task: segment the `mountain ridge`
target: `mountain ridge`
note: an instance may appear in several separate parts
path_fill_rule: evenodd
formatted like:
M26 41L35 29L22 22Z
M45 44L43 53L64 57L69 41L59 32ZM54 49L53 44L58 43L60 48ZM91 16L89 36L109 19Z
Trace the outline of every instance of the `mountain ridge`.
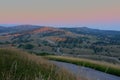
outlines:
M15 28L19 29L24 28L28 27L26 28L30 27L34 29L34 28L47 27L60 28L60 29L63 28L68 28L73 29L71 28L82 29L90 29L88 30L92 29L90 30L96 30L109 31L116 31L118 30L107 30L97 29L86 27L77 27L79 26L75 27L58 27L50 26L46 26L34 25L24 24L26 25L18 25L12 26L8 27L10 26L4 27L6 26L0 26L1 29L1 27L4 28L9 28L7 29ZM120 31L118 31L118 32L119 32Z

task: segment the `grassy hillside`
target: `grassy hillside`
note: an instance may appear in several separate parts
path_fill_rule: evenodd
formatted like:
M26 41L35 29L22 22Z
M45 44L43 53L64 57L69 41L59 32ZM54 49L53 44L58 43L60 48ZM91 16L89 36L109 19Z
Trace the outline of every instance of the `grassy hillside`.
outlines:
M103 72L115 75L120 76L120 65L111 64L106 62L95 61L87 59L83 59L70 57L60 56L46 56L46 58L53 60L59 61L66 62L74 64L83 66L92 68Z
M19 50L13 49L0 49L0 80L75 80L75 77L71 74L65 70L64 69L60 69L54 65L44 59L42 59L42 58L32 54L29 54L25 52Z
M115 31L103 30L93 29L85 27L65 28L58 28L41 26L25 25L19 25L21 26L11 27L10 26L10 30L14 31L13 32L8 34L1 34L0 32L0 47L9 47L7 46L19 48L32 52L33 53L41 54L39 53L48 53L60 55L67 55L85 58L96 60L103 60L107 62L115 63L116 64L120 64L120 31ZM94 54L94 58L93 56ZM13 30L14 29L16 30ZM15 31L17 32L14 32Z

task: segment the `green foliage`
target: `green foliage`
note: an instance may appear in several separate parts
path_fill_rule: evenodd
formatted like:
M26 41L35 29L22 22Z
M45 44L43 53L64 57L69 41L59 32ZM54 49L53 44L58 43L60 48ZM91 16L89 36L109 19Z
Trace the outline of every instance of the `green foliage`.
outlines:
M5 44L10 44L10 42L9 41L5 41Z
M120 60L120 58L117 59Z
M34 45L30 44L26 44L22 47L25 49L33 49L34 47Z
M35 53L36 55L45 56L49 55L53 55L55 54L45 53L47 52L43 52L41 53Z
M5 43L1 42L0 41L0 45L3 45Z

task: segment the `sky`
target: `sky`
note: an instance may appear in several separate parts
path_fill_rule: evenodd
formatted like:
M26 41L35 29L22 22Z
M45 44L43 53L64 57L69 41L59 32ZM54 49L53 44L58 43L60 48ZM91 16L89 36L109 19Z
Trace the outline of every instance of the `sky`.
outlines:
M52 26L61 27L59 26L74 27L79 27L84 26L92 28L105 29L116 30L120 30L120 0L0 0L0 24L3 25L28 24Z

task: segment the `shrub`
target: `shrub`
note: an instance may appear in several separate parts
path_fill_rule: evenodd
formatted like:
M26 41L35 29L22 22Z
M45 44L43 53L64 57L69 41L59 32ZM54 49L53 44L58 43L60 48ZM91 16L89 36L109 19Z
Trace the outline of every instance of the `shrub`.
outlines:
M26 44L22 47L25 49L33 49L34 47L34 45L30 44Z

